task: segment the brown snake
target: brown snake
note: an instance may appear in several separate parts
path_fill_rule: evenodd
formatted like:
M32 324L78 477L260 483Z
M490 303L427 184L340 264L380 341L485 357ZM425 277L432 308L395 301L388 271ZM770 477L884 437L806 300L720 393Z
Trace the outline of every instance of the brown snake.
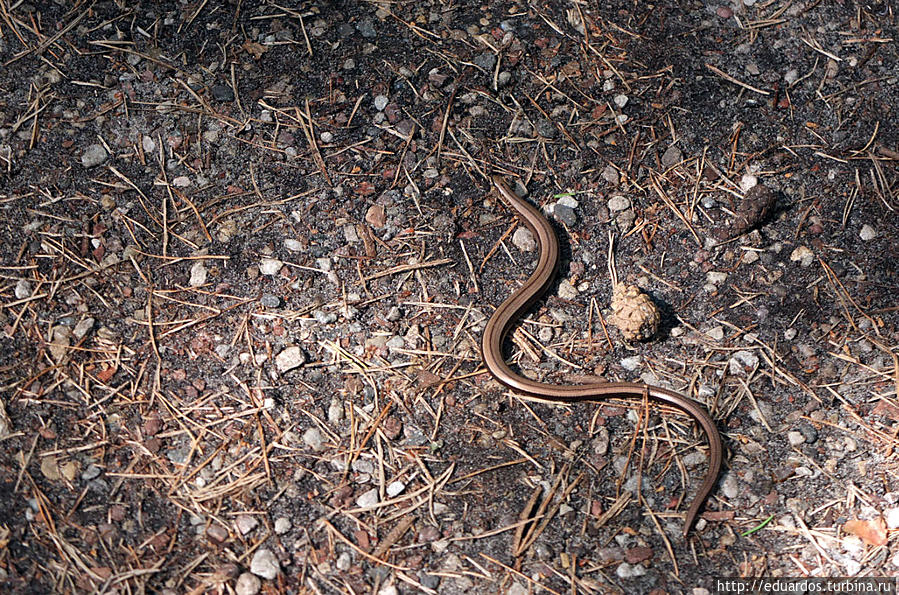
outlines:
M714 421L701 405L671 390L637 383L621 382L608 382L578 385L555 385L531 380L516 373L506 363L502 353L503 342L513 323L548 289L556 274L559 258L559 244L555 233L549 222L534 206L518 197L508 186L502 177L495 175L492 180L500 194L518 214L537 239L539 247L539 260L536 269L523 285L499 306L487 323L482 340L482 354L486 367L502 384L541 400L555 402L598 402L609 397L641 397L645 395L654 400L676 407L691 415L702 427L709 441L709 466L704 480L686 514L683 534L685 538L695 519L699 509L715 485L722 463L722 442Z

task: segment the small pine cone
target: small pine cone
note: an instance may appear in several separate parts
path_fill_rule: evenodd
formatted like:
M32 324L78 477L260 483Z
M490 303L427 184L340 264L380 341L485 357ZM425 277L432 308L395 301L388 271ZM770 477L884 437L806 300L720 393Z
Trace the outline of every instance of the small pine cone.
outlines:
M614 314L610 317L610 322L619 328L626 340L647 340L653 336L657 330L660 322L660 313L657 307L648 295L642 292L637 286L620 284L614 289L611 305Z

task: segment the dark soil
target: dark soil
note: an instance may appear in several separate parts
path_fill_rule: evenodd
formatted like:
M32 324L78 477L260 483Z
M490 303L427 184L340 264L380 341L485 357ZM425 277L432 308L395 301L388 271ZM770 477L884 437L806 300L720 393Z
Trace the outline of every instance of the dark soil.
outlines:
M0 588L7 592L227 593L705 593L720 576L893 576L897 575L899 388L899 84L896 9L891 2L752 1L692 2L311 2L0 2L0 327ZM702 402L716 418L727 448L724 471L694 530L682 537L683 515L706 469L706 438L679 412L628 400L572 407L522 401L483 370L478 345L487 317L533 271L537 257L488 180L495 171L517 180L550 215L563 244L560 279L509 343L509 357L524 374L564 385L600 377L665 385ZM662 327L649 342L627 343L609 323L608 232L614 232L618 280L643 287L662 311Z

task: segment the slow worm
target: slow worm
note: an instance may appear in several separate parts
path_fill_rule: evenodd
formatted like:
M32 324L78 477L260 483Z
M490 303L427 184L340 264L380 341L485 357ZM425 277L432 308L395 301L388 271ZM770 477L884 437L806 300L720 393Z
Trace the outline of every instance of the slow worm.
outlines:
M500 195L517 213L536 238L539 248L539 260L536 269L523 285L499 306L487 323L482 340L482 355L487 368L499 382L513 389L545 401L558 402L597 402L612 397L642 397L646 395L652 399L678 408L695 418L706 434L709 442L709 465L704 480L686 514L683 532L685 538L702 505L715 485L722 463L722 444L720 435L713 420L704 408L696 402L673 391L658 387L636 383L622 382L608 382L578 385L556 385L530 380L513 371L505 361L502 351L504 339L515 321L544 294L551 284L557 271L559 258L559 244L553 229L547 220L534 206L520 198L510 189L502 177L495 175L493 181Z

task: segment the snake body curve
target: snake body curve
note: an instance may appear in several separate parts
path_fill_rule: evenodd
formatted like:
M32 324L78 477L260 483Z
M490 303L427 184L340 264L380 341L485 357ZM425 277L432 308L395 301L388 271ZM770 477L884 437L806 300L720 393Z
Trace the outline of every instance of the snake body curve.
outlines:
M704 479L686 514L683 531L684 538L693 524L700 508L714 487L721 468L723 451L721 438L713 419L700 404L673 391L659 387L630 382L609 382L578 385L557 385L530 380L513 371L506 362L502 353L503 341L516 320L546 292L556 275L559 259L559 243L552 226L536 208L516 195L501 176L493 175L493 182L500 195L517 213L536 238L539 248L539 259L536 269L522 286L501 304L488 321L482 339L482 357L487 368L497 380L508 387L545 401L556 402L597 402L612 397L642 397L646 395L653 400L673 406L687 413L697 421L707 436L709 444L709 465Z

